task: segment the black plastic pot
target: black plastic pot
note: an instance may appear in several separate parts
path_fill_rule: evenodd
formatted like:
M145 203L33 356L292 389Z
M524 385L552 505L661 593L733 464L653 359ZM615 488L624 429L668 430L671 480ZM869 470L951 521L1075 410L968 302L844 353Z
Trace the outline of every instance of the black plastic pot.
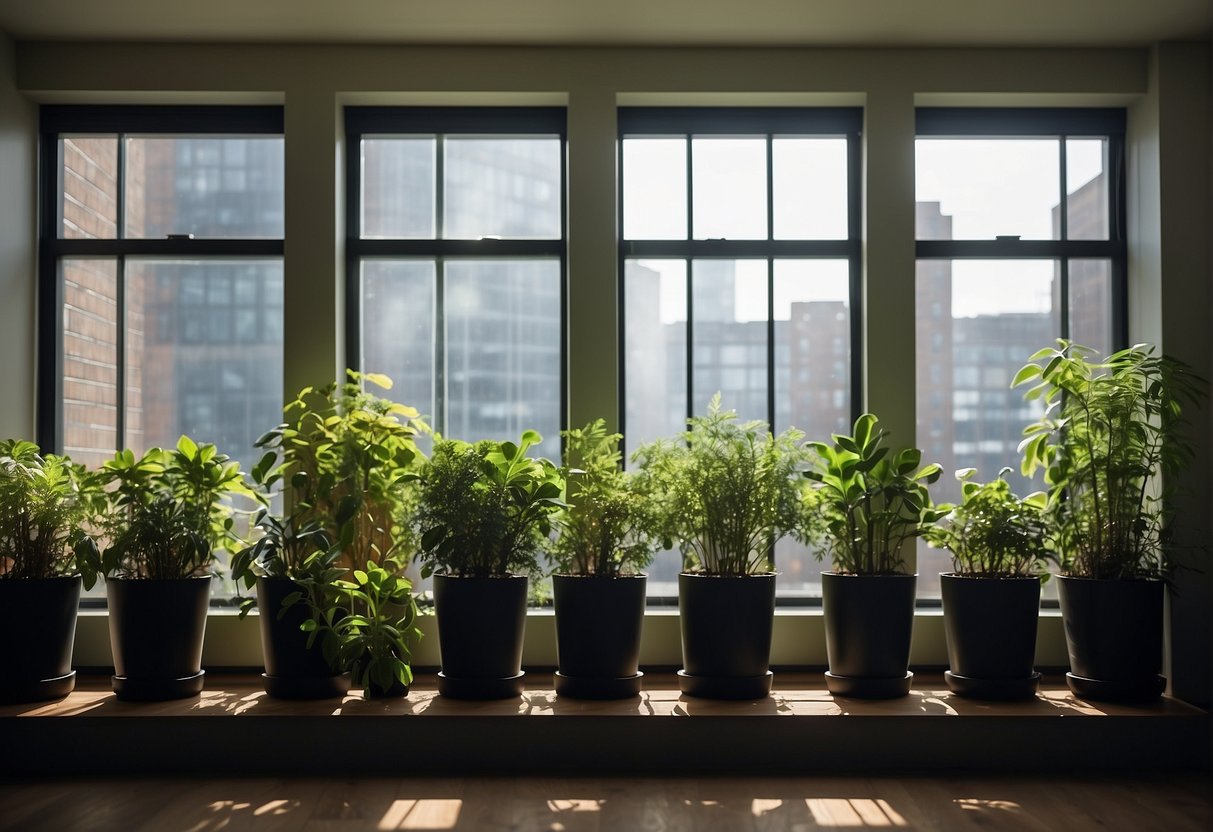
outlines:
M320 638L316 639L312 647L308 648L308 634L300 630L301 624L310 618L310 607L303 600L283 610L283 600L293 592L302 591L302 587L291 579L259 577L257 581L257 594L262 645L266 673L262 674L266 693L275 698L297 700L323 699L343 696L350 689L349 673L335 673L324 657Z
M646 575L611 577L554 575L553 580L558 667L555 677L555 688L558 695L586 699L616 699L639 695L643 675L638 668L641 636L646 598Z
M678 672L680 690L687 695L716 699L760 699L770 694L773 676L769 668L775 598L776 573L730 577L683 573L679 577L679 604L684 668Z
M525 684L521 664L526 619L527 581L526 576L486 577L459 577L439 574L434 576L434 591L442 667L438 677L438 690L442 695L464 699L502 699L520 696Z
M64 697L75 688L75 672L71 668L78 607L81 590L81 577L75 576L43 579L0 579L0 702L9 703L37 701Z
M823 571L822 576L824 620L829 670L826 674L827 688L834 695L873 699L894 698L907 695L914 676L908 669L915 597L916 575L850 575Z
M1035 693L1041 676L1033 669L1041 586L1039 579L1032 577L1014 578L974 577L942 573L941 583L944 620L950 670L944 673L949 689L959 695L982 699L1008 700L1031 698Z
M190 697L202 691L204 672L200 668L210 589L210 576L172 580L128 579L111 578L106 581L111 646L115 665L112 687L120 700L157 701Z
M1165 690L1166 680L1161 674L1164 582L1153 580L1104 580L1069 577L1059 577L1059 592L1071 669L1067 676L1068 685L1076 695L1092 699L1116 701L1152 701Z

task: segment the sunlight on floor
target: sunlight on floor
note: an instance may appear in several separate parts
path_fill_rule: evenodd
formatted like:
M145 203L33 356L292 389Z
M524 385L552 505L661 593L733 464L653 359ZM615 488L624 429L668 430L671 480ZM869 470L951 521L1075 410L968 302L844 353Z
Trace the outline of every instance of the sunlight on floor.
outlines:
M908 822L883 799L848 798L809 798L805 801L817 824L825 828L848 827L908 827Z
M391 805L376 825L378 830L432 830L453 829L458 823L463 800L455 799L397 799Z

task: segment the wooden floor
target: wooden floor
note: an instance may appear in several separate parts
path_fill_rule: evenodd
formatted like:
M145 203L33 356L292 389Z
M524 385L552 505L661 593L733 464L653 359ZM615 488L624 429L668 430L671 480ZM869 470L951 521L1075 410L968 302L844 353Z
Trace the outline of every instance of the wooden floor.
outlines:
M818 829L1017 830L1124 830L1128 832L1208 832L1213 826L1207 776L1194 774L1152 778L1088 777L830 777L568 778L416 778L404 774L388 779L173 779L10 782L0 787L0 829L33 832L40 830L147 830L151 832L203 832L241 829L328 832L363 830L544 830L549 832L640 831L805 832Z

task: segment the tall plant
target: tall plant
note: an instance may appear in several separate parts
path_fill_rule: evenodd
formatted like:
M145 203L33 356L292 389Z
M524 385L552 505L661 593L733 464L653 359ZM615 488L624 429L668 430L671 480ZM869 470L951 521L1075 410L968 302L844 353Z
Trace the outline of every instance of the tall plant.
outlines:
M884 442L886 434L872 413L858 417L851 436L833 435L833 444L817 441L807 443L816 456L815 467L805 474L815 484L805 497L806 527L822 554L828 553L837 572L865 575L902 574L906 545L947 512L932 505L927 486L937 481L943 469L937 464L921 465L922 451L911 447L892 454Z
M558 468L548 459L528 457L527 450L542 441L540 434L530 429L523 433L518 444L485 440L471 444L456 440L436 441L430 460L421 470L417 522L422 535L419 556L423 576L439 573L457 576L484 577L536 572L538 555L548 546L553 513L565 506L562 496L564 481Z
M653 504L651 530L667 549L678 543L683 553L684 569L713 575L738 576L772 571L770 552L774 541L787 534L802 536L799 508L802 490L800 468L804 455L798 444L803 435L792 428L774 437L762 421L739 422L736 412L722 409L719 392L711 400L706 416L690 418L680 441L660 440L637 449L632 458L640 464L636 487Z
M1043 469L1048 492L1047 511L1056 536L1064 570L1075 576L1106 579L1128 579L1164 576L1171 568L1169 522L1178 473L1192 460L1192 448L1184 439L1183 406L1199 403L1206 387L1187 365L1144 344L1114 353L1101 362L1093 349L1060 339L1056 347L1039 350L1015 376L1012 386L1029 385L1024 398L1044 401L1046 413L1025 429L1020 448L1023 474L1030 476Z
M108 544L99 557L89 556L87 569L122 578L179 579L202 574L213 568L217 549L233 550L240 540L236 533L232 498L262 499L246 483L238 462L219 452L213 444L197 444L187 436L182 436L173 450L153 448L137 458L129 448L119 452L99 471L99 483L107 490L99 525Z
M64 456L40 454L37 444L23 440L9 439L0 442L0 579L41 579L70 574L87 565L86 560L94 545L84 529L91 505L101 494L82 466ZM87 584L90 589L95 581L96 572L89 572Z
M566 574L611 577L638 572L651 563L654 551L653 540L645 533L648 502L633 487L634 476L622 470L619 443L623 436L617 433L607 433L604 420L599 419L581 428L564 431L564 465L562 472L566 482L566 506L557 516L558 535L551 554L558 570Z
M1042 491L1020 498L1014 494L1005 477L1013 469L1004 467L995 480L984 483L973 481L977 469L969 468L955 472L961 483L962 501L956 506L937 506L938 510L951 510L937 524L925 529L924 536L931 546L947 549L951 553L955 572L964 576L1005 578L1038 576L1042 581L1048 578L1047 564L1054 556L1048 544L1048 527L1044 513L1047 497Z

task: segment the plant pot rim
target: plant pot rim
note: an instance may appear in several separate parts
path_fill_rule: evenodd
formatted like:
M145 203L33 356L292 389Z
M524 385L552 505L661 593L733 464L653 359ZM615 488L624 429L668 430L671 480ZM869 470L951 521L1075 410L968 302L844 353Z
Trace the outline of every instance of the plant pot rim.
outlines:
M151 583L166 583L192 581L203 580L209 581L215 576L211 575L198 575L180 578L151 578L132 576L107 576L103 579L108 582Z
M1020 582L1032 581L1039 583L1041 578L1034 576L1007 576L976 574L965 574L954 572L941 572L939 577L960 580L974 580Z
M492 575L462 575L446 573L434 573L433 577L437 578L439 577L451 580L526 580L530 577L524 574Z
M9 583L13 584L33 582L70 581L74 581L82 579L81 573L74 573L70 575L55 575L43 577L8 577L0 576L0 584Z
M742 574L738 575L734 574L726 574L698 572L680 572L678 577L725 579L749 579L772 578L777 577L780 573L776 571L771 572L753 573Z
M821 575L842 578L862 578L885 579L916 579L919 573L898 573L876 574L862 574L856 573L838 572L830 570L823 570Z
M595 573L591 574L557 572L552 574L551 577L556 578L577 579L612 580L624 580L647 579L647 573L640 573L617 575L604 575Z
M1158 578L1143 577L1135 578L1097 578L1059 574L1054 577L1062 580L1080 582L1126 584L1161 584L1166 582L1162 579Z

